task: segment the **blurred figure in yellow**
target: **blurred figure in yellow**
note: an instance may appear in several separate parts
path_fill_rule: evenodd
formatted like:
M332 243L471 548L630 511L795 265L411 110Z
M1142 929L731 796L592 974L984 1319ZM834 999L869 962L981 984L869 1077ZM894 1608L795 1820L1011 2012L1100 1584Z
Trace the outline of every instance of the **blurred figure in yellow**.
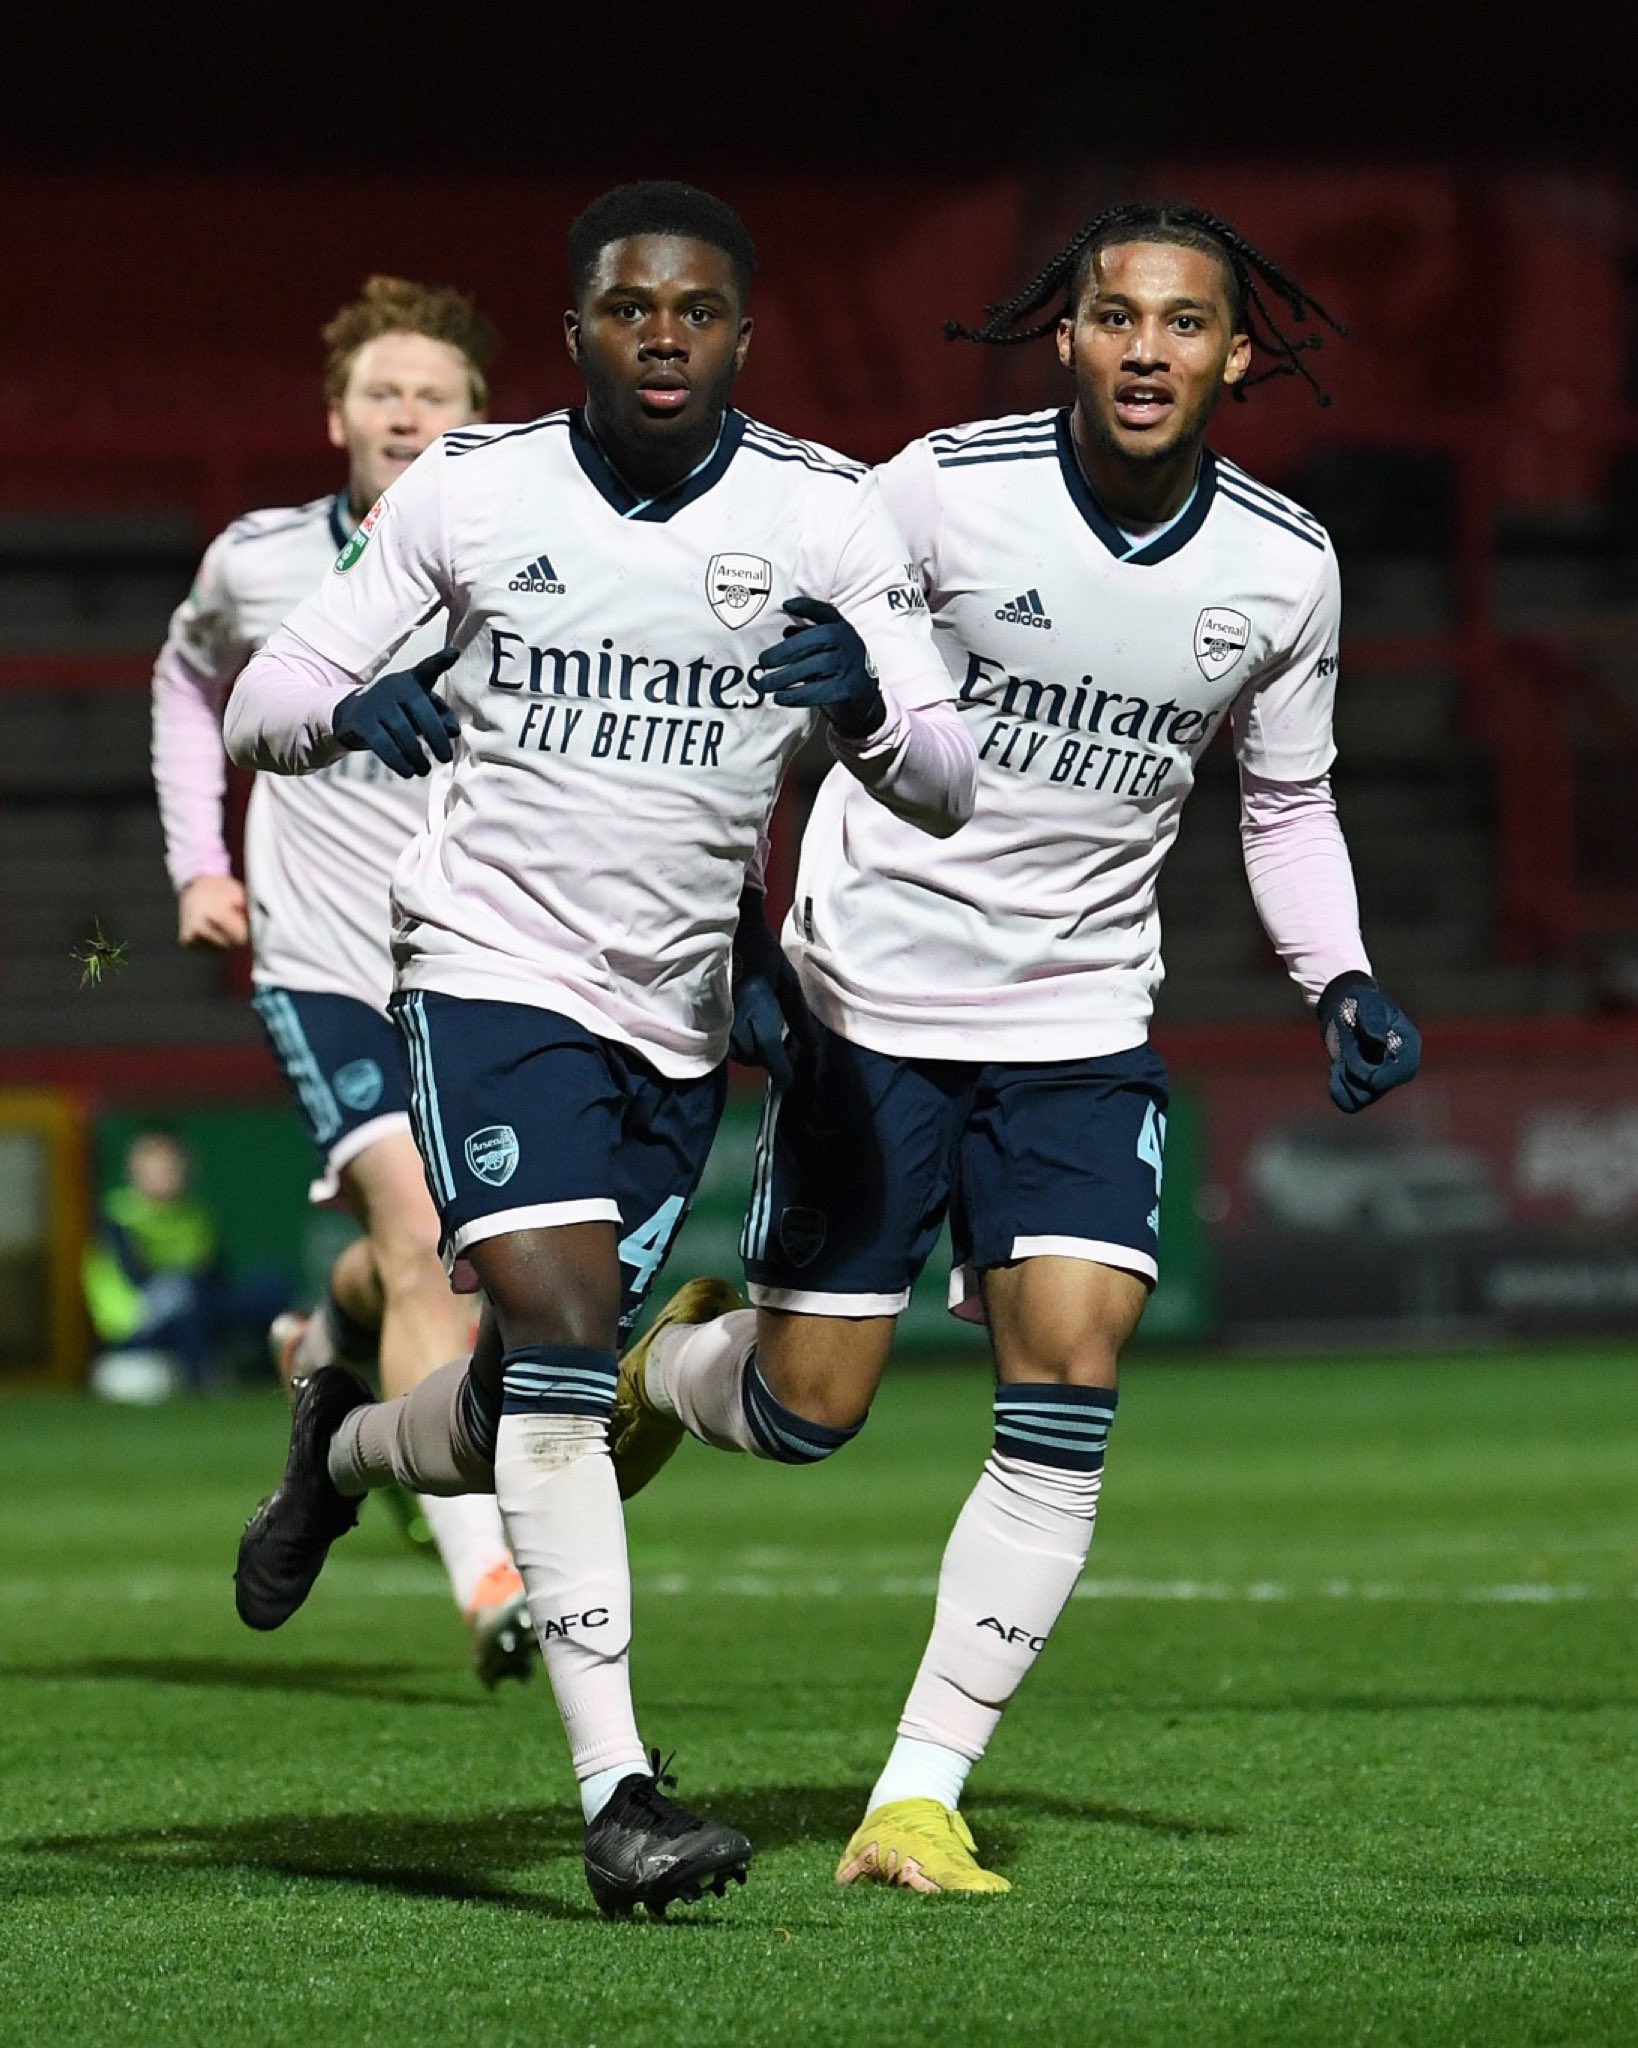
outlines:
M260 1331L284 1303L284 1284L272 1275L231 1276L223 1265L215 1221L191 1190L192 1164L178 1136L159 1127L138 1131L126 1151L125 1180L103 1199L82 1265L87 1307L102 1353L93 1369L93 1384L111 1393L153 1398L182 1385L201 1391L217 1376L219 1346L241 1330Z

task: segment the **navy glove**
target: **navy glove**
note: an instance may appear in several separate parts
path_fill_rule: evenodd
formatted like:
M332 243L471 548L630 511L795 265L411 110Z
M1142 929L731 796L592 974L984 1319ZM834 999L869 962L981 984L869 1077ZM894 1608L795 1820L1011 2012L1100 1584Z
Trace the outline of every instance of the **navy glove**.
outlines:
M777 1090L789 1089L794 1077L790 1046L805 1041L810 1023L796 973L765 920L763 893L748 888L742 895L733 949L732 978L734 1009L729 1044L730 1057L741 1064L764 1067Z
M334 737L349 750L370 750L396 774L406 778L427 775L430 765L424 747L443 764L451 761L459 721L453 709L431 694L434 684L458 658L458 649L447 647L406 671L389 672L341 698L331 718Z
M807 625L788 627L780 643L764 651L749 679L753 687L785 708L821 708L837 732L848 739L863 739L878 729L886 719L886 709L875 670L861 636L830 603L798 596L787 601L782 610Z
M1416 1077L1421 1059L1421 1036L1411 1020L1364 973L1352 972L1338 976L1323 991L1317 1005L1317 1015L1331 1061L1328 1090L1337 1108L1352 1114Z

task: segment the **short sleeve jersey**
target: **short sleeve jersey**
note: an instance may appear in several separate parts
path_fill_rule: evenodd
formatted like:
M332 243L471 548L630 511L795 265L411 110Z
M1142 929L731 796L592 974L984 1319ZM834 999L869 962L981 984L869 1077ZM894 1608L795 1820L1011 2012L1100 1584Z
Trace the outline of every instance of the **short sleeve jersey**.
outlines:
M608 463L579 413L559 412L523 426L446 434L373 508L323 588L287 622L319 654L361 677L379 672L400 640L433 610L445 609L458 660L438 687L460 718L453 773L394 878L399 986L548 1007L639 1051L672 1077L705 1073L724 1057L731 1012L728 959L743 879L785 770L817 714L782 709L747 685L759 656L791 623L780 606L798 593L834 603L866 639L887 699L910 710L950 701L951 688L875 480L863 466L729 412L714 452L689 478L656 500L632 492Z
M245 874L250 906L254 980L260 984L349 995L383 1009L392 988L389 893L393 865L426 818L427 784L395 778L372 754L354 754L301 779L261 774L253 785L245 825ZM302 506L252 512L212 541L190 593L171 617L166 650L196 676L203 692L220 706L237 673L298 603L320 584L348 538L339 500L327 496ZM416 653L432 652L442 644L442 633L430 627Z
M1054 1060L1116 1052L1143 1042L1162 970L1155 886L1204 748L1227 720L1243 766L1269 778L1304 781L1330 768L1340 600L1336 561L1326 532L1306 511L1207 450L1192 500L1169 528L1132 540L1117 529L1085 481L1065 412L1046 411L960 427L916 441L879 471L884 495L924 584L939 646L980 758L974 818L948 841L923 839L865 808L834 773L822 787L807 831L787 939L815 1009L835 1031L879 1050L953 1059Z

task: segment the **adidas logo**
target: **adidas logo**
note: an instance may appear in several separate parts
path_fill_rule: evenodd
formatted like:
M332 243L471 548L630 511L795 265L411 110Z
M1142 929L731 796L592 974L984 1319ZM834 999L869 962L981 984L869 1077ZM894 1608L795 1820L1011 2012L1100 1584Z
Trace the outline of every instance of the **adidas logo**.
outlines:
M1032 588L995 612L995 616L999 621L1049 630L1053 622L1046 613L1039 592Z
M544 553L514 575L508 586L510 591L534 594L563 594L566 587L559 579L548 555Z

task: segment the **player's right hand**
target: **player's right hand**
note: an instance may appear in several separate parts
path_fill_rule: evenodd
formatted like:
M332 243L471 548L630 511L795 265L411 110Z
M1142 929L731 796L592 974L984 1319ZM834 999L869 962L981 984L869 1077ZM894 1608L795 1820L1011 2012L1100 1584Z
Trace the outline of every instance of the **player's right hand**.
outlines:
M790 1088L794 1078L792 1049L807 1037L811 1023L796 972L766 921L762 896L749 888L741 898L740 921L734 938L732 962L733 1018L729 1042L729 1057L740 1064L764 1067L777 1091Z
M347 750L370 750L393 772L405 778L427 775L431 766L426 749L441 763L450 763L459 722L453 709L431 694L437 681L458 658L458 649L447 647L407 670L390 672L339 699L332 716L332 734Z
M178 897L180 945L191 948L231 949L247 944L249 937L247 899L243 884L232 876L200 876L185 885Z

